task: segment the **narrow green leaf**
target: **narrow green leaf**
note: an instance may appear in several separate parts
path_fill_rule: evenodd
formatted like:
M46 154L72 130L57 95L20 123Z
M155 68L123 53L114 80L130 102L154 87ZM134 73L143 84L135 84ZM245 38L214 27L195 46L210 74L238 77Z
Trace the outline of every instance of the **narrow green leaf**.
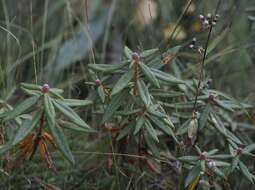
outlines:
M148 107L148 112L155 116L159 118L167 118L168 117L164 112L163 114L160 110L159 112L159 108L160 108L158 104L155 104Z
M158 52L160 50L157 48L153 49L151 49L143 51L140 56L143 58L145 58L154 54Z
M88 128L81 127L78 125L74 124L74 123L62 120L59 120L58 123L60 126L65 128L80 132L97 132L92 129L88 129Z
M156 144L155 143L155 142L149 133L147 131L144 133L145 141L147 145L154 155L158 157L159 155L160 157L160 150L158 149Z
M243 149L243 152L248 152L249 153L253 151L254 149L255 151L255 144L251 144L247 146Z
M64 91L62 89L56 88L51 88L49 89L51 93L52 92L59 94L59 95L63 93Z
M146 129L153 139L157 142L159 142L159 140L157 136L157 133L151 124L149 120L145 118L145 123Z
M74 112L70 107L65 104L65 102L58 100L54 100L56 101L53 101L54 106L75 124L88 129L90 128L79 116L79 115Z
M144 103L147 107L151 104L151 100L149 92L147 87L143 81L142 80L138 80L137 83L139 94L139 95Z
M224 154L221 154L217 155L209 155L208 158L213 159L229 159L233 157L232 155Z
M193 162L198 160L200 158L197 156L181 156L183 157L179 157L178 160L185 162Z
M123 102L124 104L124 99L125 99L128 93L127 91L124 91L120 93L112 97L112 98L104 113L103 117L102 122L104 122L111 118L111 117L114 113L114 112L118 110L118 109L122 104Z
M140 131L143 126L145 121L144 122L144 118L145 117L141 116L137 119L136 123L135 130L133 134L135 135Z
M174 138L174 139L177 143L178 141L175 135L174 134L173 130L167 125L166 125L164 121L161 120L163 119L160 119L152 115L148 114L148 116L153 123L162 131L168 135Z
M203 110L199 118L199 129L202 130L204 128L209 116L210 111L210 107L208 104Z
M215 173L220 177L224 179L226 179L226 176L225 175L219 168L215 167L213 169L214 174Z
M25 100L19 104L12 110L9 112L8 113L6 118L4 119L8 120L13 119L18 116L22 114L34 105L36 104L40 96L33 96Z
M239 167L241 171L252 184L254 184L253 178L255 177L250 173L248 169L243 162L239 161Z
M152 68L151 70L154 75L160 80L173 84L185 84L185 81L183 81L179 79L168 73L166 73L162 71Z
M128 62L124 62L120 64L88 64L88 67L93 70L96 71L104 73L110 73L118 70L123 68L124 67L128 64Z
M32 120L26 119L28 120L23 121L23 122L20 126L12 142L12 144L13 146L17 144L23 140L37 125L39 122L42 115L42 112L40 111L38 112L37 112L35 116L34 116Z
M132 58L132 53L133 53L126 45L124 49L124 54L127 58L131 60Z
M41 90L41 86L40 85L32 84L25 83L21 83L20 86L26 89L31 90L35 90L40 91Z
M185 188L189 186L200 174L201 168L200 164L198 164L192 168L187 177L185 180Z
M125 74L121 76L121 77L115 85L112 91L112 95L114 95L118 93L126 87L128 86L128 84L131 80L133 76L133 71L131 67Z
M54 97L61 100L64 100L63 96L61 94L63 91L60 89L50 88L49 94Z
M235 156L232 161L231 165L231 169L232 173L237 167L239 162L240 162L239 158L240 160L239 156Z
M214 102L220 107L230 112L234 112L234 111L229 105L224 103L223 101L217 100L215 98Z
M48 126L51 133L53 135L54 141L57 145L60 150L65 158L71 163L73 164L75 163L74 158L67 142L65 138L64 134L62 130L58 125L54 125L54 126L49 123L48 123L47 127Z
M31 96L38 96L42 95L41 91L35 90L30 90L23 87L20 87L21 90L25 93Z
M148 66L141 62L140 61L140 66L143 73L149 81L157 87L160 88L160 85L158 80L155 76L151 70Z
M52 99L46 94L44 94L44 105L46 116L48 122L53 126L55 125L55 119L56 115L55 112L55 108L54 108Z
M67 106L73 107L84 106L91 105L93 102L90 100L85 100L71 99L65 99L64 101Z
M105 97L106 97L105 93L103 89L103 87L101 84L97 89L98 94L103 104L105 101Z
M121 130L118 135L117 140L120 140L128 135L133 127L134 127L135 123L133 122L130 123L122 129Z

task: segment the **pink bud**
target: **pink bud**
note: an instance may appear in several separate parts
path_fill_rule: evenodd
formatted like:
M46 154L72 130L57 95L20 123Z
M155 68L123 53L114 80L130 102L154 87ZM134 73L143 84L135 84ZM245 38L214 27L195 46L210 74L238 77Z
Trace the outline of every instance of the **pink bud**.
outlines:
M209 102L213 102L214 100L214 96L212 94L208 96L208 100Z
M132 59L135 61L139 61L140 59L140 57L138 53L134 52L132 55Z
M100 79L96 79L95 82L96 85L99 86L101 85L101 83Z
M46 93L48 93L50 88L48 84L44 84L41 89L41 92L45 94Z

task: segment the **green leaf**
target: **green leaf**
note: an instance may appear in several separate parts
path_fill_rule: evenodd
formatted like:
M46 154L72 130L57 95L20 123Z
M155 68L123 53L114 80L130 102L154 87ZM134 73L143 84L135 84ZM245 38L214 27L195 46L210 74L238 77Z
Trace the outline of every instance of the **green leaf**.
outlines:
M160 88L160 85L158 80L155 76L151 70L148 66L141 62L139 63L141 64L139 64L143 73L149 81L157 87Z
M151 104L151 100L149 92L147 87L143 81L142 80L138 80L137 83L139 94L139 95L144 103L147 107Z
M156 117L152 115L148 114L148 116L153 123L157 126L158 126L159 129L168 135L174 138L175 141L178 142L177 138L176 138L174 133L173 130L169 126L165 124L165 122Z
M146 143L149 148L155 156L160 156L160 150L158 149L156 144L155 143L155 142L149 133L147 131L144 133L145 141Z
M200 158L197 156L181 156L183 157L179 157L178 160L185 162L193 162L198 160Z
M243 152L245 152L249 153L253 151L254 149L255 151L255 144L251 144L247 146L243 149Z
M232 155L224 154L221 154L217 155L209 155L208 158L213 159L228 159L232 158Z
M46 116L48 123L50 123L53 127L55 124L55 119L56 115L55 113L55 109L53 105L53 100L46 94L44 94L44 105Z
M156 69L152 68L151 69L152 73L160 80L170 83L175 84L185 84L185 81L183 81L179 79L178 79L172 75Z
M131 130L134 126L134 124L136 123L132 122L130 123L122 129L121 130L118 135L117 140L121 140L121 139L129 134Z
M226 176L225 175L219 168L215 167L213 169L214 174L215 173L220 177L224 179L226 179Z
M27 94L31 96L37 96L40 95L38 96L42 95L41 91L35 90L31 90L21 87L20 88L21 90Z
M67 106L73 107L84 106L91 105L93 102L90 100L85 100L71 99L65 99L64 101Z
M58 125L54 125L54 126L49 123L48 123L47 127L48 126L51 133L53 135L54 141L62 153L65 158L71 163L73 164L75 163L74 158L72 154L68 144L65 138L64 134L62 130Z
M9 112L8 113L6 118L4 119L8 120L13 119L18 116L22 114L34 105L36 104L40 96L33 96L25 100L19 104L12 110Z
M56 88L51 88L49 89L51 93L52 92L59 94L59 95L63 93L64 91L62 89Z
M241 171L252 184L254 184L253 178L254 176L250 173L248 169L243 162L239 161L239 167Z
M56 101L53 101L54 106L62 113L74 123L77 125L78 125L87 129L91 128L79 117L79 115L74 112L70 107L65 104L65 102L58 100L54 100Z
M126 45L124 49L124 54L127 58L131 60L132 58L132 53L133 53Z
M204 128L209 116L210 111L210 107L208 104L203 110L199 118L199 128L200 130Z
M159 142L159 140L157 136L157 133L151 124L149 120L145 118L145 123L146 129L152 138L157 142Z
M80 127L80 126L70 122L62 120L59 120L58 123L60 126L65 128L80 132L97 132L92 129L88 129L83 127Z
M12 144L13 146L17 144L25 138L37 125L40 120L41 116L42 116L42 112L40 111L38 112L37 112L35 116L34 116L32 120L26 119L28 120L23 121L23 122L19 128L12 142Z
M93 70L96 71L104 73L109 73L113 72L117 70L119 70L126 66L128 63L129 62L124 62L120 64L88 64L88 67Z
M32 84L25 83L21 83L20 86L26 89L31 90L35 90L40 91L42 87L40 85Z
M229 105L224 103L223 101L217 100L215 98L214 102L220 107L228 111L233 112L234 112L234 111Z
M54 88L50 88L49 93L50 95L58 99L64 100L63 96L61 95L63 92L63 90L61 89Z
M106 98L105 93L103 89L103 87L101 84L97 89L98 94L103 104L105 101L105 96Z
M114 95L118 93L126 87L128 86L128 84L131 80L133 76L133 71L131 67L125 74L121 76L121 77L115 85L112 91L112 95Z
M185 188L187 188L200 174L201 168L200 164L198 164L192 168L187 177L185 180Z
M232 172L237 168L239 161L240 163L239 156L235 156L237 157L234 157L232 162L231 165L231 170Z
M137 119L136 123L135 130L133 134L135 135L140 131L144 124L145 123L144 118L145 117L141 116Z
M140 56L143 58L145 58L154 54L158 52L160 50L157 48L153 49L151 49L143 51Z
M150 92L155 98L155 96L158 97L167 98L171 98L175 97L184 96L184 93L183 92L171 91L173 90L169 91L164 89L154 89L150 90Z
M155 116L159 118L167 118L168 116L164 113L160 112L159 109L160 108L158 104L153 104L155 105L150 105L152 106L148 107L148 112Z
M118 110L118 109L122 104L128 93L127 91L124 91L120 93L112 97L112 98L104 113L103 117L102 122L104 122L111 118L111 117L114 113L114 112Z

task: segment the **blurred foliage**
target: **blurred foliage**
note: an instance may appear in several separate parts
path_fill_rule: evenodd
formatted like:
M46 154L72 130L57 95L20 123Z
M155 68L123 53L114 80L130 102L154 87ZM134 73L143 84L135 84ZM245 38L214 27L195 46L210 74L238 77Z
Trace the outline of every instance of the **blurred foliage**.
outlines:
M69 98L87 99L101 101L100 97L96 96L94 81L99 78L103 81L117 81L118 76L108 77L87 66L93 64L110 64L117 67L123 61L124 47L128 46L131 50L141 53L148 49L159 48L156 58L158 63L162 55L165 59L163 70L182 81L189 81L188 101L192 102L200 68L201 56L186 47L193 37L197 37L197 41L202 47L206 43L207 32L202 31L198 15L217 12L220 16L217 26L213 29L208 49L208 54L205 65L208 80L212 81L210 88L227 93L244 102L251 102L255 100L254 73L255 2L251 0L238 1L234 0L205 1L197 0L132 0L128 1L120 0L20 0L0 0L0 7L0 110L12 110L16 103L22 101L26 98L17 87L22 82L41 84L47 83L51 86L65 89L65 96ZM161 164L155 159L149 159L146 168L132 167L132 159L128 157L108 153L113 151L114 140L108 129L102 128L98 118L107 107L103 107L98 113L98 106L91 106L90 109L77 111L81 117L100 132L95 135L88 135L66 132L69 144L78 164L73 166L68 164L56 150L50 150L58 171L57 175L45 170L45 163L40 161L40 156L36 154L32 161L24 164L16 171L9 173L0 169L0 189L118 189L119 184L131 189L182 189L175 184L183 182L185 176L189 176L189 180L195 183L199 182L201 166L190 167L197 158L193 157L182 176L178 175L179 162L172 162L171 157ZM212 120L219 117L224 121L220 125L232 125L231 129L245 145L252 143L255 118L253 109L248 108L249 118L245 117L243 108L235 102L235 106L227 101L235 99L216 94L221 97L218 104L224 111L216 111L217 115L210 116ZM184 133L192 115L192 109L186 108L179 113L183 105L171 98L180 95L179 89L183 94L183 86L173 86L173 92L169 95L155 89L151 89L155 96L166 95L165 101L171 115L175 112L176 118L185 117L177 124L179 133ZM204 135L203 150L220 147L220 153L230 150L221 135L212 133L210 128ZM228 176L230 183L214 187L220 189L242 189L251 185L239 171ZM183 48L178 53L178 59L168 56L178 44ZM245 159L245 163L253 174L254 168L253 159ZM1 121L0 133L13 133L11 128L5 128ZM235 161L242 173L247 170L242 163ZM5 165L11 159L10 155L6 155L1 164ZM175 147L173 142L167 142L171 152ZM129 165L121 165L122 160L131 162ZM187 173L189 169L198 175L193 176ZM118 146L122 147L125 141L120 141ZM128 176L123 169L127 167L129 171ZM132 151L127 154L131 156L137 153ZM235 110L232 116L227 112ZM117 74L123 74L123 70L119 70ZM169 138L161 137L164 142ZM187 3L189 8L184 13ZM204 108L202 114L208 113ZM213 138L220 141L212 142ZM215 150L211 155L217 155ZM3 139L1 135L0 144Z

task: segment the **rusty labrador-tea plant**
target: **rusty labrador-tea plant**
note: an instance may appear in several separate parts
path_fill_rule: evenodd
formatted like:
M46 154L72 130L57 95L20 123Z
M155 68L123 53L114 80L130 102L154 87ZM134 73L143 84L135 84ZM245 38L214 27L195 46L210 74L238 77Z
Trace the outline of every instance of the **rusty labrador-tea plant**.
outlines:
M78 115L71 107L84 106L91 104L91 101L87 100L64 99L61 94L63 91L59 89L51 88L46 83L42 86L31 84L21 83L21 88L29 97L27 98L12 109L12 107L2 108L3 112L0 115L7 127L19 126L15 134L0 150L3 153L14 147L18 148L20 153L11 167L16 167L14 166L23 160L31 160L37 150L39 151L41 158L46 162L48 167L54 171L57 171L54 165L49 150L48 152L47 144L49 144L60 150L64 157L74 165L74 159L64 134L62 128L67 128L73 130L84 132L91 132L92 130ZM66 117L61 117L62 115Z
M253 184L254 176L249 170L249 165L245 164L246 157L253 157L254 144L250 144L250 139L246 139L243 135L244 125L234 120L234 115L238 110L241 115L247 114L245 110L252 106L238 102L233 98L210 87L211 80L205 78L201 81L194 79L182 79L163 71L162 68L170 62L174 67L177 74L181 72L182 63L178 59L178 54L184 47L178 46L170 49L162 55L158 49L147 50L138 54L125 47L125 57L122 63L114 65L108 64L89 64L88 66L94 78L97 96L95 101L101 114L101 124L112 133L115 150L121 153L140 155L138 159L131 161L124 161L133 172L137 168L150 170L157 174L163 174L166 169L175 171L175 175L179 176L174 183L183 188L194 189L198 186L209 187L227 183L229 178L233 173L238 172L242 174ZM127 164L134 162L138 164ZM204 52L200 49L199 53ZM166 162L168 166L164 166Z
M204 71L204 65L207 54L207 49L210 35L219 16L199 16L204 23L204 28L210 31L205 49L198 45L194 38L190 44L171 48L165 51L157 49L146 50L139 53L133 52L125 46L123 62L116 64L88 64L88 73L93 81L88 83L91 87L92 101L82 100L64 99L61 94L63 90L51 88L46 84L42 86L22 83L21 88L29 97L13 108L4 101L0 102L0 108L1 128L17 127L14 135L10 136L7 142L1 142L0 149L0 155L7 154L14 147L19 153L17 157L9 167L14 168L20 161L32 159L37 150L52 171L56 171L52 158L48 149L48 145L55 147L62 152L63 156L72 163L75 162L62 129L63 128L84 132L96 132L92 129L97 127L99 135L95 137L111 152L94 152L99 155L108 156L107 167L109 171L103 171L114 176L114 184L118 183L119 189L124 189L131 184L143 184L139 181L145 178L150 179L152 188L160 187L167 189L173 188L193 190L198 187L205 189L213 187L220 187L225 190L231 182L232 175L241 175L247 178L250 183L254 183L254 176L251 171L252 167L247 160L254 157L255 145L247 133L254 128L247 124L247 110L253 106L238 101L222 92L212 89L211 81ZM197 80L196 73L191 70L185 78L183 72L188 65L178 57L188 47L199 53L198 58L202 57L202 66ZM91 128L85 123L71 107L89 105L93 103ZM168 67L172 69L171 74Z

